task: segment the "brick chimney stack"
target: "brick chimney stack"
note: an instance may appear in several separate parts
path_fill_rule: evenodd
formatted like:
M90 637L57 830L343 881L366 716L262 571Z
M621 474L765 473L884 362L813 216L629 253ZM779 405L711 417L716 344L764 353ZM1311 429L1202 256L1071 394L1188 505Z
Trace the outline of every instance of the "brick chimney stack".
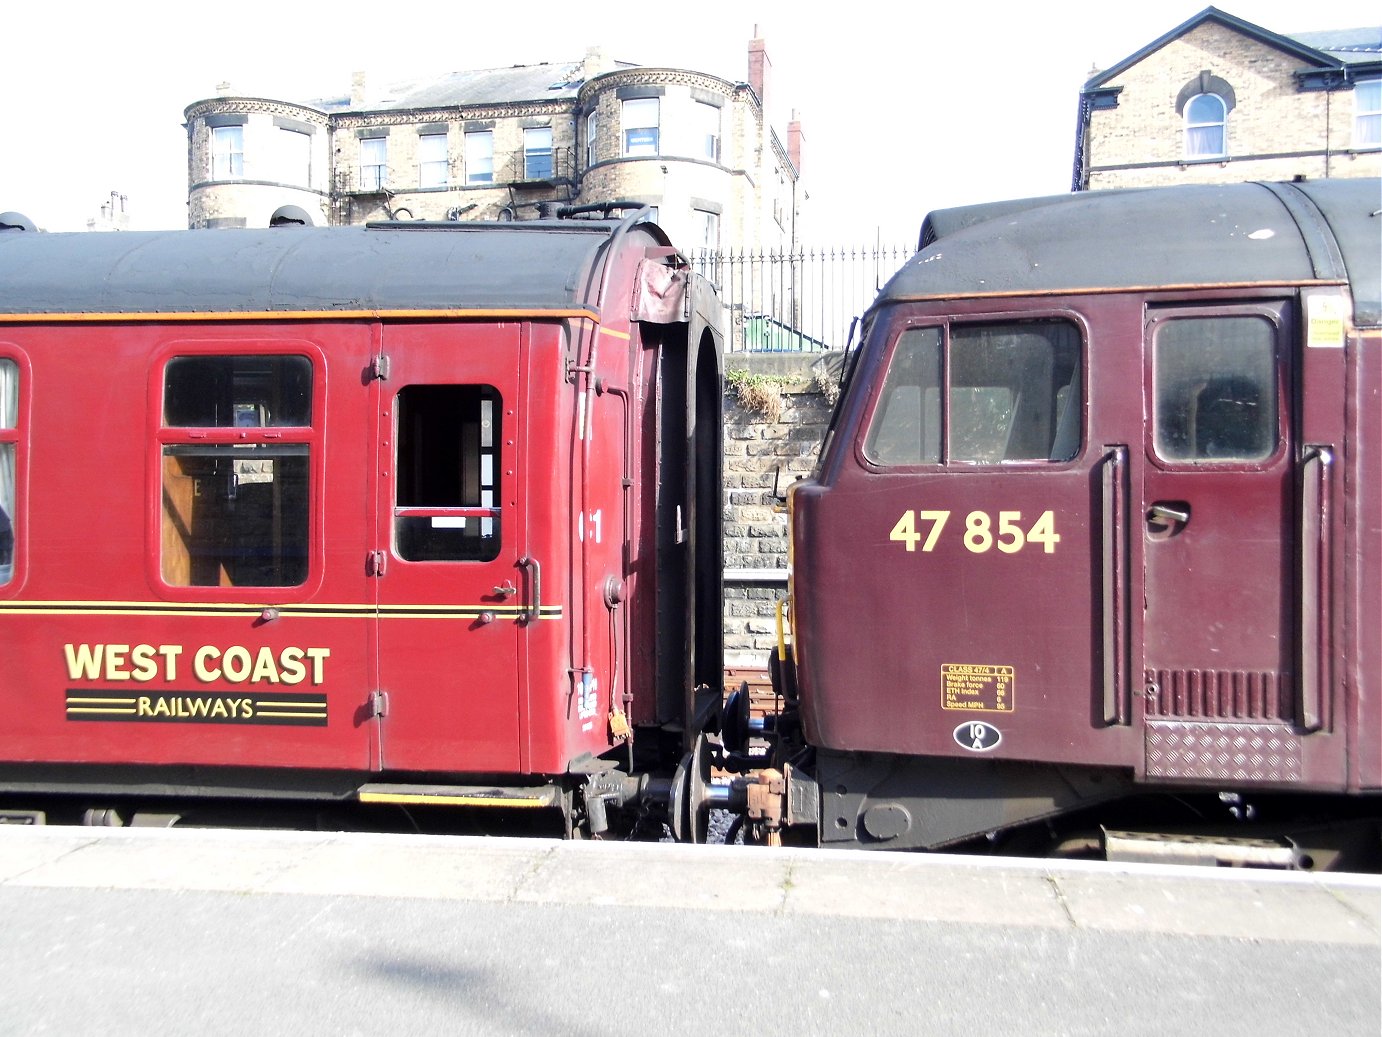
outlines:
M802 171L802 155L803 135L800 121L793 111L793 117L787 127L787 149L789 158L799 175Z
M358 106L365 104L366 90L366 72L362 71L357 71L352 75L351 96L351 105Z
M598 46L587 47L583 63L582 74L584 79L588 80L596 76L613 69L613 64L606 56L602 48Z
M771 63L766 51L765 39L755 38L749 42L748 59L748 81L758 98L762 106L766 109L768 81L771 77Z

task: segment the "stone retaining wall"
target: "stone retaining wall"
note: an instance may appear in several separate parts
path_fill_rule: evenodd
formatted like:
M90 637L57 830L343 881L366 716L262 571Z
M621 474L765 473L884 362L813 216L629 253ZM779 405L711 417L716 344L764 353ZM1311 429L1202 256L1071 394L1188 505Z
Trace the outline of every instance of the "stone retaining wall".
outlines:
M724 469L724 548L725 582L724 627L726 666L762 667L776 642L775 605L786 594L787 526L784 497L789 484L811 472L832 410L828 389L838 383L840 353L823 354L730 354L726 358ZM779 396L782 410L774 421L743 403L736 386L736 372L745 372L759 387Z

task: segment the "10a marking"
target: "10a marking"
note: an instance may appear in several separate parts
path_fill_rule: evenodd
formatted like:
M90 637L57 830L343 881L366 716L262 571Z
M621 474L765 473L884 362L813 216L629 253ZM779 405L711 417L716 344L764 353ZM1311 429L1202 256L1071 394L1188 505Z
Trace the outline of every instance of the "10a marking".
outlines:
M1000 552L1010 554L1020 552L1027 544L1040 544L1046 554L1054 553L1056 544L1062 539L1054 530L1054 516L1051 510L1044 511L1024 532L1021 511L1001 511L997 513L996 532L994 518L987 511L970 511L965 520L964 545L971 553L982 554L996 546ZM903 543L907 552L915 552L920 542L922 552L933 552L951 515L949 510L909 510L904 513L891 530L890 540ZM918 520L932 523L926 533L918 532Z

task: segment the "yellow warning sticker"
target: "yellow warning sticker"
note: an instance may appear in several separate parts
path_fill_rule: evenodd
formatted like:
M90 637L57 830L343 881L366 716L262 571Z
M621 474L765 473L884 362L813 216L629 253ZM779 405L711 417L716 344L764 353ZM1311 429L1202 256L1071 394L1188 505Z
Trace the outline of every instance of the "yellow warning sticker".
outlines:
M1345 336L1345 314L1343 301L1340 297L1315 295L1307 298L1307 348L1343 348Z
M1014 710L1015 688L1015 668L1009 665L948 663L941 666L942 708L947 710L1009 712Z

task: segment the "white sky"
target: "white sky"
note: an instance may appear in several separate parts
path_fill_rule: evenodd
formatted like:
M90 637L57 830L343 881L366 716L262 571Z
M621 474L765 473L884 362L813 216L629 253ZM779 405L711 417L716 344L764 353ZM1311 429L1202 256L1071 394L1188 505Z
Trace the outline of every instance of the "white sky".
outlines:
M1203 2L1124 4L1100 0L1036 3L935 4L931 9L865 0L820 7L753 0L721 0L661 6L617 0L593 3L579 19L580 5L538 0L498 7L418 0L397 6L349 1L303 6L257 0L210 4L148 0L121 13L79 14L69 5L37 2L9 5L0 81L0 210L17 209L48 230L81 230L114 190L126 195L133 230L185 227L186 141L181 111L229 80L235 93L299 101L348 90L352 72L365 69L374 82L472 68L577 60L594 44L617 60L695 69L736 81L746 80L746 47L757 25L773 65L767 107L780 136L793 109L804 124L803 177L810 199L811 243L912 242L928 209L1010 197L1058 193L1069 190L1079 89L1092 67L1107 68L1203 9ZM1374 24L1381 22L1375 0L1236 0L1219 8L1279 33Z

